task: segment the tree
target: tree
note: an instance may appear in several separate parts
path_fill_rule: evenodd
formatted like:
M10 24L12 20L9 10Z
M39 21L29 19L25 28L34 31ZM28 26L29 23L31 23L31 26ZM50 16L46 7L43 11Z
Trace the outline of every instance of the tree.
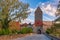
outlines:
M56 12L56 16L60 16L60 1L59 1Z
M8 28L9 26L9 22L18 18L19 18L19 21L21 21L21 19L24 19L28 17L29 12L27 12L28 10L28 6L30 5L20 2L18 1L20 0L0 0L0 19L2 26L2 28Z

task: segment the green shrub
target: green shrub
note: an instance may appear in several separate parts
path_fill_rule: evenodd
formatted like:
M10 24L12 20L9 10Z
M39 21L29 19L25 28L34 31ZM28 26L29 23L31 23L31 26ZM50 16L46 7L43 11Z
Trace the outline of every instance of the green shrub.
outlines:
M52 33L52 30L51 29L47 29L46 32L48 34Z
M20 30L14 30L4 29L0 29L0 35L8 35L15 34L19 34L20 32Z
M2 30L0 28L0 35L2 35Z
M12 33L12 31L8 29L1 29L0 31L0 35L7 35Z
M12 30L12 33L15 34L20 34L20 30Z
M32 28L24 27L26 28L24 28L19 32L22 34L32 33L33 32Z
M0 29L0 35L5 35L16 34L21 34L19 33L23 34L32 33L33 32L32 28L24 27L26 28L24 28L21 30L14 30L4 29Z

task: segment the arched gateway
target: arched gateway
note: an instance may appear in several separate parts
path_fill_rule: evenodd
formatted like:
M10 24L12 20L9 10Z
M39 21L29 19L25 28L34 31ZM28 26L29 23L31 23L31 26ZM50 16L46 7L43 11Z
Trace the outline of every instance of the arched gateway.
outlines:
M41 10L40 7L37 7L36 11L35 12L35 28L34 26L35 30L33 30L37 33L42 33L43 29L42 31L43 27L43 23L42 16L43 15Z

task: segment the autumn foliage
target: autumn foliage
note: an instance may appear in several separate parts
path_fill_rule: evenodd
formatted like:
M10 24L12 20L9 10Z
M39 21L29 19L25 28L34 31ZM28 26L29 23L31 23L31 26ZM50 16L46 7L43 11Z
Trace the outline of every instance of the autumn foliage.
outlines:
M20 26L19 22L18 22L13 21L9 23L9 29L14 30L20 30Z

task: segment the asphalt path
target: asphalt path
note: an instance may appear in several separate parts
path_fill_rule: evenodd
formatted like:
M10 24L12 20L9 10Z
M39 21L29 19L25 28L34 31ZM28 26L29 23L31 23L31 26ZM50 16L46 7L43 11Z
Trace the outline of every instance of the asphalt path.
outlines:
M52 40L45 35L43 34L32 34L34 35L30 35L25 37L13 39L14 40Z

